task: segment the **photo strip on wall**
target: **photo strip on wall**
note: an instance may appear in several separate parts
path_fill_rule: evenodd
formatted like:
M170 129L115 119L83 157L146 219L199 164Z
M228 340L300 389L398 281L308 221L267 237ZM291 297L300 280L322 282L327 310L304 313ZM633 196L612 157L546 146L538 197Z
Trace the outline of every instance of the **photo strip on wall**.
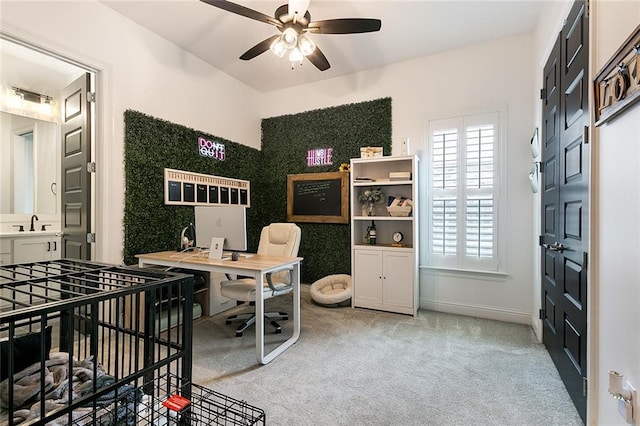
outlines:
M225 205L250 207L250 182L245 180L203 174L186 171L164 168L164 205Z

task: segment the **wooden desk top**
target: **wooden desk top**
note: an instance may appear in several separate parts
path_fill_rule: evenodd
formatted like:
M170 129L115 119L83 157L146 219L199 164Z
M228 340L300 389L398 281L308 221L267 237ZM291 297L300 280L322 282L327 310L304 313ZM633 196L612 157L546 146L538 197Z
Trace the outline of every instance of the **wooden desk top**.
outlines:
M298 257L285 257L260 255L242 256L236 261L229 259L209 259L207 253L191 252L165 251L135 255L144 262L145 261L152 263L158 261L164 264L171 263L176 267L183 264L186 268L190 265L194 266L198 265L202 267L225 268L260 271L267 271L276 268L286 267L300 262L304 258Z

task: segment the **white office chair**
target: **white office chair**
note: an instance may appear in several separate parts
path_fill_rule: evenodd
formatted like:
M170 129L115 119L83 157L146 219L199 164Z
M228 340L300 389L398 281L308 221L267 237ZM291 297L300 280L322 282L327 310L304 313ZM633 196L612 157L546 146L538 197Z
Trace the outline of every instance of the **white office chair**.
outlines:
M262 228L257 254L262 255L290 257L297 257L301 236L301 230L297 225L290 223L274 223ZM255 302L256 296L256 283L254 278L243 278L221 282L221 294L228 298L247 303ZM293 289L290 269L267 273L264 279L263 296L265 300L273 297L290 293ZM255 311L251 313L233 315L227 318L226 324L230 324L235 321L242 320L243 322L236 330L236 337L240 337L247 328L256 322ZM270 312L263 315L274 328L277 334L283 330L276 320L288 320L288 312Z

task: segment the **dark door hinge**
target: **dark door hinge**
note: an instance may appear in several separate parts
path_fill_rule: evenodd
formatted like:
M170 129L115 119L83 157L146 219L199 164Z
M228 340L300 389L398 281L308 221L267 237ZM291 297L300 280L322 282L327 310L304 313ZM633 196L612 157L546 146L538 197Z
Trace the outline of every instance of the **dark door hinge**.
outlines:
M588 268L588 252L583 252L583 264L582 266L584 270L587 270Z
M585 144L589 144L589 128L588 126L584 126L583 131L583 143Z
M539 164L539 172L542 173L545 171L544 163L545 164L542 160Z
M545 90L544 88L540 90L540 99L542 100L546 99L547 95L546 88Z
M588 391L588 381L587 377L583 377L583 396L586 397L587 397Z
M585 2L585 12L584 14L585 18L589 18L590 6L590 2L591 1L587 0Z
M543 236L541 235L539 235L539 246L542 246L543 244Z
M546 313L544 309L540 309L539 312L539 319L541 320L545 319L545 315Z

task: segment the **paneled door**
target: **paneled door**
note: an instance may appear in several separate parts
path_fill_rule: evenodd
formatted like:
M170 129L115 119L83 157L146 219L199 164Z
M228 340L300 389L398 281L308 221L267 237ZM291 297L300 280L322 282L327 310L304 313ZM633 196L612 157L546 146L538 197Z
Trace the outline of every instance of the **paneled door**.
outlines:
M588 100L589 77L588 66L588 19L585 0L578 0L573 5L543 72L542 143L542 161L543 179L541 223L542 271L541 318L543 322L543 340L576 407L582 418L586 423L587 337L587 279L589 159L588 130L589 117Z
M91 160L91 105L88 99L88 93L90 86L90 74L86 73L63 89L62 94L62 198L62 258L69 258L90 260L91 256L90 246L87 240L91 227L90 221L91 215L91 173L89 164Z

